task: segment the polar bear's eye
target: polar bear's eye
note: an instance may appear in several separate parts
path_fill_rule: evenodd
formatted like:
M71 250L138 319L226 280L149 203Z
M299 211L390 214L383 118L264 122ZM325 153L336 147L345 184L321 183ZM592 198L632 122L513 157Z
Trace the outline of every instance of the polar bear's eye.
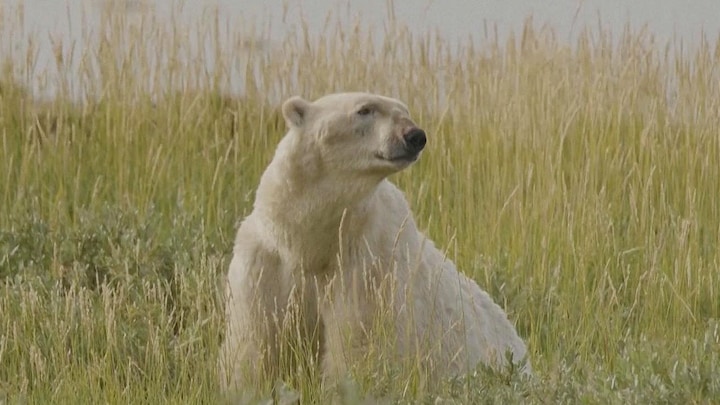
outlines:
M372 109L370 107L366 106L363 107L357 111L357 114L363 116L364 116L368 115L372 113Z

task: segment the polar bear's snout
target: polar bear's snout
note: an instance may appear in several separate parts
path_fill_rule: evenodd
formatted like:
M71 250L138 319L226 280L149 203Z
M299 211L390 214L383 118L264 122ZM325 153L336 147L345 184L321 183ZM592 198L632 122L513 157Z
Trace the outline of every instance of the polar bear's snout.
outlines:
M421 128L413 127L406 133L403 136L407 149L410 154L417 154L422 151L426 143L426 136L425 132Z
M402 130L402 135L395 138L390 147L389 152L377 154L377 157L394 163L396 169L401 169L406 167L410 164L417 160L427 141L425 131L413 125Z

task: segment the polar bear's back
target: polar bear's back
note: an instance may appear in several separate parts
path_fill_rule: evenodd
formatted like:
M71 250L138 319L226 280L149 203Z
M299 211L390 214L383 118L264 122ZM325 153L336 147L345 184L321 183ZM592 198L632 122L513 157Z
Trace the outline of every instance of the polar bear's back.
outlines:
M507 366L509 351L513 362L517 363L523 360L527 353L526 346L508 319L506 314L476 282L457 271L455 265L440 252L430 240L423 239L421 250L422 261L413 266L410 262L407 275L399 275L399 284L406 287L398 293L399 313L398 325L401 350L425 355L429 361L450 374L458 375L472 370L482 363L497 369ZM529 373L531 369L528 361L523 371Z

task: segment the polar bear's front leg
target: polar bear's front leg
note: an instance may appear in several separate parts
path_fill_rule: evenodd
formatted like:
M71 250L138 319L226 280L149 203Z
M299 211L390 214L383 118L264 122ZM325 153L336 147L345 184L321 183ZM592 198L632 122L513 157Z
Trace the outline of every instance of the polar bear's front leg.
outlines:
M337 303L329 303L323 307L321 315L323 320L325 336L324 337L324 346L322 356L322 368L323 384L327 387L332 387L342 378L346 376L349 370L349 365L356 354L357 349L352 346L358 346L356 337L353 330L356 326L355 321L346 317L345 308Z
M372 347L371 337L373 328L377 326L378 301L374 291L368 291L369 284L365 280L351 279L343 279L337 276L329 285L325 292L321 309L321 316L324 327L324 345L322 355L322 363L323 385L327 388L331 388L338 382L354 371L353 369L368 361L368 351L378 349Z
M241 390L258 388L258 384L274 380L278 373L279 353L279 327L283 319L290 288L281 273L279 257L250 238L243 238L243 231L241 227L228 274L225 299L226 311L226 330L225 339L220 351L219 370L222 385L227 389L237 389Z

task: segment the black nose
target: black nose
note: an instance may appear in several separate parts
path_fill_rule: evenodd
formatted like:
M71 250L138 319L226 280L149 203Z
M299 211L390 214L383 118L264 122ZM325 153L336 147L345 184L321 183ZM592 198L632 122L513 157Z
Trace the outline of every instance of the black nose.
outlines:
M403 137L408 148L412 153L419 153L423 149L426 144L426 136L425 132L421 129L417 128L413 128L408 132Z

